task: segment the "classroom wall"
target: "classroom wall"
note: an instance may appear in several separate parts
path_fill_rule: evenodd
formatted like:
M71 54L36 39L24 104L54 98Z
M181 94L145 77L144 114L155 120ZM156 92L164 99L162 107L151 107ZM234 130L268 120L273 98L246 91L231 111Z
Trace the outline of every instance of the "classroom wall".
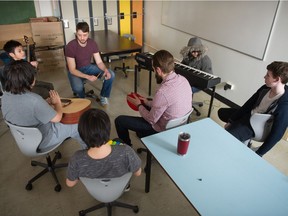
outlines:
M233 90L223 91L223 85L219 85L216 90L217 93L238 104L238 105L242 105L260 86L264 84L264 76L266 73L266 66L274 60L284 61L288 61L288 53L285 48L287 43L288 33L288 1L281 1L275 18L275 22L273 27L264 60L260 60L205 40L202 41L209 49L207 53L212 60L214 74L220 77L223 82L228 81L232 83L235 86ZM163 25L161 22L162 1L145 1L145 5L144 9L145 13L144 18L144 43L147 51L155 51L161 49L165 49L171 52L175 58L181 60L182 58L179 53L182 47L187 45L189 38L193 36ZM189 19L185 25L189 26ZM261 28L261 22L259 24L258 28ZM209 16L209 14L205 14L203 16ZM175 14L175 18L177 18L177 14Z

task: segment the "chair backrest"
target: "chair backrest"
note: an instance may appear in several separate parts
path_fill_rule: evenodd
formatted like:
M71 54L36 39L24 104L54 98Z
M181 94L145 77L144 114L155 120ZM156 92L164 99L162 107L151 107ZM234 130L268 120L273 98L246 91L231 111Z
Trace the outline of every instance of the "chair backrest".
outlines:
M124 190L128 184L130 179L132 175L132 172L129 172L120 177L114 178L95 178L93 179L84 177L80 177L81 182L83 183L89 193L97 200L101 202L107 203L112 202L116 200L123 194Z
M169 129L185 124L188 122L189 117L191 114L193 110L192 108L192 110L188 112L188 113L181 117L170 120L168 122L166 126L166 130Z
M13 136L21 152L25 155L31 157L39 156L39 153L37 153L37 149L42 140L42 135L38 128L18 126L5 121L7 125L8 125Z
M254 131L255 135L252 139L256 141L263 142L265 141L271 130L273 123L273 115L269 114L265 114L255 113L251 116L250 121L250 123Z

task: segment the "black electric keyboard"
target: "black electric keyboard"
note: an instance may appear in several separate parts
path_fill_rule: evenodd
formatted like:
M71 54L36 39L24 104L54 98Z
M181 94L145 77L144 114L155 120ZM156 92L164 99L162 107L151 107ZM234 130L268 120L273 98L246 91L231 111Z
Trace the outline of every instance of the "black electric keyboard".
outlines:
M185 77L189 82L191 86L196 87L200 89L204 89L213 87L220 83L221 82L221 78L214 75L194 68L183 64L181 63L175 62L175 72Z
M136 61L141 68L148 70L153 71L152 62L152 58L154 54L153 53L145 52L143 53L136 53L135 58Z
M200 89L204 89L213 87L220 83L221 82L221 78L214 75L194 68L183 64L181 63L175 62L175 72L185 77L189 82L191 86L196 87ZM152 62L153 53L145 52L143 53L137 53L135 57L135 59L140 67L147 70L153 71Z

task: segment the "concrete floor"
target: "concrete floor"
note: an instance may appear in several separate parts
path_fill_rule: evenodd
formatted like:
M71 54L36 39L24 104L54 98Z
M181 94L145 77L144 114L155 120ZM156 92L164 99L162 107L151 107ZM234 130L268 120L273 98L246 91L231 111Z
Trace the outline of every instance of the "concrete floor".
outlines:
M97 203L87 192L83 185L80 183L73 188L68 188L65 184L66 168L57 171L57 175L62 186L62 190L58 193L54 191L55 184L53 178L48 173L33 184L33 190L29 191L25 191L25 186L28 180L38 172L41 168L30 166L30 158L25 157L18 149L8 129L3 121L1 113L0 127L0 215L5 216L25 216L38 215L71 216L78 215L78 211L88 208ZM140 210L137 215L141 216L160 215L170 216L198 215L192 206L169 178L157 162L153 161L152 167L151 186L150 193L146 194L144 191L145 173L138 177L133 177L131 184L131 190L123 195L120 200L125 202L137 204ZM119 114L138 115L138 113L130 109L126 102L126 95L134 90L134 72L130 72L127 79L120 70L116 75L109 106L104 110L109 114L112 124L111 138L117 137L114 125L114 120ZM287 142L282 140L268 153L263 158L277 168L278 170L286 175L288 174L288 147ZM38 78L40 80L52 82L62 97L73 97L66 73L63 71L52 71L48 73L39 73ZM67 162L73 153L79 149L79 145L71 139L59 148L63 156L60 162ZM195 101L204 101L204 106L199 109L203 113L199 118L193 112L191 116L191 121L196 121L207 116L209 104L209 96L202 92L195 94ZM140 74L140 84L137 91L144 96L148 96L148 73L143 70ZM215 99L213 106L211 118L222 126L224 124L217 118L217 110L221 107L227 107ZM125 216L136 215L130 210L119 208L113 208L113 215L125 215ZM93 89L98 94L102 84L99 82L86 84L86 90ZM134 133L131 133L135 151L139 147L143 146ZM93 212L87 215L107 215L106 209L102 209ZM92 98L92 107L104 109ZM142 165L144 168L146 155L143 152L140 156L142 160ZM111 63L112 69L116 65L122 66L120 61ZM128 62L131 66L135 63L133 59L129 59ZM152 96L156 85L153 78Z

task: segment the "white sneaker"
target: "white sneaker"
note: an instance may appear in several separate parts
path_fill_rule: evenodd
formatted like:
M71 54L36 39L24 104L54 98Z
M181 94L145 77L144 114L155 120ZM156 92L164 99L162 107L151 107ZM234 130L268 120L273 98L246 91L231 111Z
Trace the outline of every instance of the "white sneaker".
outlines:
M109 104L108 99L109 98L103 97L101 95L100 100L100 102L103 107L107 106Z

